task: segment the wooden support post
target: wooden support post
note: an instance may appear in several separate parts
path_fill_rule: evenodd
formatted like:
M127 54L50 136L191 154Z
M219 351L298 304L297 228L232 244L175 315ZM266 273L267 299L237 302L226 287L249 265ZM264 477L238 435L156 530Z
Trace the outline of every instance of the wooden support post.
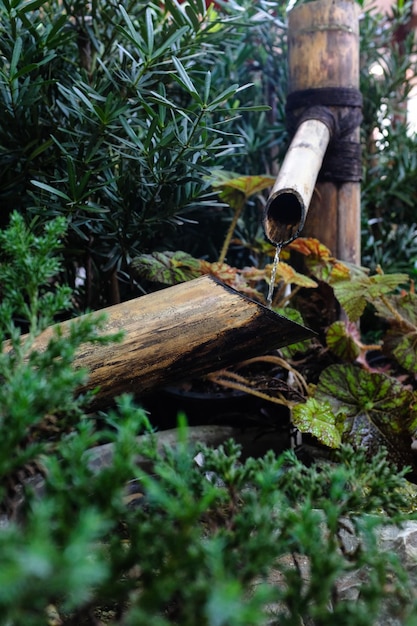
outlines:
M359 4L354 0L317 0L297 6L289 12L288 25L289 93L310 89L331 88L350 88L359 89ZM322 182L318 181L312 198L302 235L317 238L330 249L333 255L344 261L360 264L361 255L360 246L360 182L337 183L330 181ZM348 108L340 107L329 107L339 119L349 112ZM359 143L359 128L355 128L344 140Z
M310 330L283 317L262 305L248 298L212 277L205 276L104 309L107 319L102 331L102 335L110 335L122 330L126 335L121 343L102 344L86 344L81 347L74 363L75 367L85 368L89 371L88 389L100 388L94 402L94 407L105 406L116 396L127 391L141 396L157 388L219 370L250 357L261 355L280 347L311 337L314 333ZM52 326L43 332L34 343L33 348L42 351L46 348L57 327ZM70 324L76 324L80 317L59 324L59 329L65 336Z

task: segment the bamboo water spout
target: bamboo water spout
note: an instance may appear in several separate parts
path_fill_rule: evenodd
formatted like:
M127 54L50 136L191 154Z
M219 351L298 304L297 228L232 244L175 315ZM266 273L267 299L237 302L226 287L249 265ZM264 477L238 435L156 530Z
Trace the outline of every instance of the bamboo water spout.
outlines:
M317 119L307 119L300 124L287 152L266 205L264 225L265 233L270 241L281 246L289 243L299 235L304 225L308 210L322 162L331 137L331 131L326 123Z

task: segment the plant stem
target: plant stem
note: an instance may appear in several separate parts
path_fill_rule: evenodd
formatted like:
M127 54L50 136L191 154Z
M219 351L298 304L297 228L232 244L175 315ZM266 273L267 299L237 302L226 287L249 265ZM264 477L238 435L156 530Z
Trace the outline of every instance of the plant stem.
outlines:
M405 319L401 316L386 296L380 294L380 298L383 303L390 312L396 321L400 322L401 323L407 323Z
M233 218L229 226L218 260L219 265L220 264L224 263L230 243L232 237L246 200L245 196L241 205L236 208Z

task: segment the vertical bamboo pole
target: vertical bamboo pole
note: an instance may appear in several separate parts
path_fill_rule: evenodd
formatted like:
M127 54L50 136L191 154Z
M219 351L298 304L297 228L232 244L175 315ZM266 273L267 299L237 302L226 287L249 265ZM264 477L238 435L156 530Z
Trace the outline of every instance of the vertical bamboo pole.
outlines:
M359 6L355 0L316 0L296 7L288 13L288 43L289 93L314 88L359 88ZM316 237L331 250L334 256L346 261L360 264L360 183L356 182L335 183L327 182L317 182L301 236ZM342 116L348 111L342 107L329 107L337 116ZM359 142L359 128L344 139Z

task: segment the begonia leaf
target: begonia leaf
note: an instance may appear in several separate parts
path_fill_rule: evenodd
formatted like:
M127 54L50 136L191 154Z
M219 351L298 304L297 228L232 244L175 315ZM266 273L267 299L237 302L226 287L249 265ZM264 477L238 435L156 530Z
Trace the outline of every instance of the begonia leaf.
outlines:
M313 255L315 257L324 261L328 261L332 256L330 250L316 238L307 238L299 237L287 245L289 249L296 251L305 256Z
M312 279L305 275L298 272L290 265L280 260L276 268L276 284L282 281L287 285L298 285L307 288L317 288L317 283ZM272 271L272 265L268 265L262 269L251 266L243 268L241 271L247 281L258 282L262 280L268 281L269 283Z
M268 175L242 175L231 172L220 170L213 173L213 176L209 178L209 179L214 189L228 187L240 191L247 198L272 186L275 181L275 178Z
M411 433L415 426L415 416L412 409L415 400L412 391L404 386L396 379L385 374L367 371L353 365L332 365L325 369L320 376L314 397L321 402L328 402L336 415L341 411L345 411L345 419L343 441L357 447L365 447L370 457L383 447L387 450L390 460L398 467L410 466L417 474L417 466L411 450Z
M303 341L297 342L281 348L280 350L283 358L288 360L292 358L295 354L305 352L312 341L309 339ZM288 306L284 307L273 307L273 311L292 321L298 324L303 325L305 324L304 320L300 312L296 309L295 309Z
M147 280L169 285L173 285L179 283L195 278L201 275L201 261L184 252L180 251L173 252L168 251L164 252L155 252L151 254L145 254L135 257L132 261L132 267L138 276Z
M391 292L400 285L409 280L407 274L377 274L370 277L362 273L353 277L349 280L344 280L338 281L333 284L335 295L351 321L357 321L363 313L368 302L375 304L376 299Z
M182 251L167 251L141 255L132 260L132 267L138 277L168 285L173 285L205 275L211 275L249 297L260 300L260 295L248 282L243 272L225 263L211 263L205 260L197 259Z
M375 303L377 313L388 321L389 325L389 329L385 334L383 343L384 351L392 355L404 369L413 374L417 374L417 294L413 293L404 293L399 295L389 296L383 301ZM391 306L387 307L387 300Z
M292 284L307 288L317 288L318 285L317 282L305 275L298 272L290 265L280 260L276 268L276 282L283 280L285 284Z
M326 341L327 345L332 352L344 360L352 362L356 360L360 353L359 338L359 333L356 326L350 322L346 323L342 321L335 321L328 329L326 333Z
M234 172L230 172L222 170L215 170L209 178L213 188L219 191L220 198L228 203L231 207L235 209L242 206L249 197L270 187L274 184L275 178L268 175L240 175Z
M232 286L236 286L237 277L239 276L239 272L236 268L224 263L215 262L211 263L203 260L201 263L202 274L209 274L216 277L224 283ZM241 280L242 284L246 281Z
M320 402L313 398L309 398L306 403L295 405L292 410L292 424L302 433L307 433L312 435L321 443L331 448L339 448L342 442L341 435L334 413L330 404L326 402Z
M298 252L306 257L305 263L310 273L319 280L329 282L335 280L339 280L343 278L347 279L350 275L349 267L339 260L332 256L330 250L318 240L314 238L298 238L289 244L288 248Z

